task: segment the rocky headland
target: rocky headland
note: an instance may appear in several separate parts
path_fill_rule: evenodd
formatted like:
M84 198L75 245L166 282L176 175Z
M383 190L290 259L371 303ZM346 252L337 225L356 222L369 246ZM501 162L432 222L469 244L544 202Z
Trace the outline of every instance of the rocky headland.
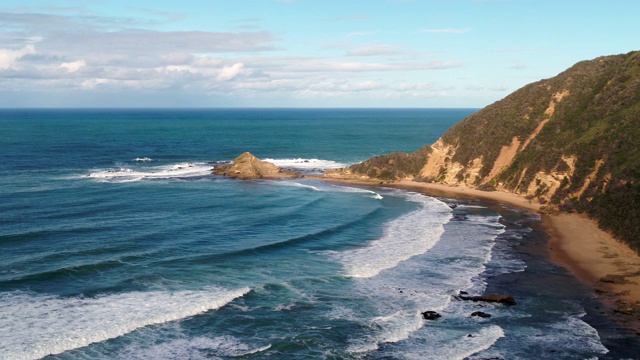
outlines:
M501 100L478 111L455 125L433 144L425 146L412 153L394 153L377 156L345 168L326 171L325 180L406 188L432 194L475 197L507 203L541 213L553 239L550 243L551 258L572 271L575 275L592 285L595 293L640 334L640 191L640 70L640 51L608 56L580 62L556 76L527 85Z

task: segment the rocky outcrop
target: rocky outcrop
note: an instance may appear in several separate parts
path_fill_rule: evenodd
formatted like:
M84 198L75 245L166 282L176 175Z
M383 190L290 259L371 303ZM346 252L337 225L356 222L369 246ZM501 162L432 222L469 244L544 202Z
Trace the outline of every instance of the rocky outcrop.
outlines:
M213 169L213 174L226 176L232 178L244 180L255 179L270 179L293 178L301 177L302 175L297 172L289 170L283 170L274 164L260 160L249 152L245 152L232 161L234 162L230 164L223 164L215 165Z
M461 300L477 302L481 302L498 303L510 306L513 306L517 304L514 297L509 295L499 294L490 294L479 296L466 296L461 294L455 298Z
M432 320L430 321L436 320L442 316L438 313L434 311L426 311L421 313L423 318L423 319L428 320Z
M476 311L471 314L471 317L490 318L491 316L490 314L480 311Z

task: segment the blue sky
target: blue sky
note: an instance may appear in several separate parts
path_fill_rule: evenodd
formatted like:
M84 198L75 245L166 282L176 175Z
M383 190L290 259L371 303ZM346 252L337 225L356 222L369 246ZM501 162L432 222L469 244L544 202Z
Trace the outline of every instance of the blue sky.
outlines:
M10 0L0 3L0 107L483 107L532 82L552 77L581 60L640 50L640 1L632 0L350 0L202 0L196 1Z

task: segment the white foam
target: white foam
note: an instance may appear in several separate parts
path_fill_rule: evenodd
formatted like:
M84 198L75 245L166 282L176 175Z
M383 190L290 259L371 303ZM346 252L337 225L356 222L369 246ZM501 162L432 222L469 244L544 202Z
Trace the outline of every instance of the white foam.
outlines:
M343 263L345 275L349 277L362 278L374 277L383 270L393 268L403 261L417 255L425 253L437 243L444 231L444 225L451 219L451 209L443 202L420 194L408 193L409 199L419 204L419 209L398 218L386 224L383 237L373 241L365 247L332 254Z
M360 277L353 282L353 291L364 296L378 316L372 319L358 318L367 329L364 334L350 340L349 351L357 353L367 352L379 349L384 352L403 349L401 358L425 358L450 358L446 356L438 357L420 356L426 352L421 348L440 341L443 345L460 340L452 337L446 329L435 331L447 336L436 336L425 342L421 342L425 334L432 334L432 330L426 329L431 323L422 319L420 313L427 310L438 311L447 319L466 320L475 305L466 302L452 301L452 296L463 290L473 289L474 293L484 290L481 274L490 260L493 246L497 237L504 232L504 227L498 223L499 217L470 215L470 218L478 217L477 221L447 221L451 216L451 209L441 202L437 207L429 209L427 204L402 220L409 231L422 231L446 226L447 232L437 238L432 246L422 254L403 261L371 277ZM489 347L499 337L501 328L494 328L495 332L488 330L484 340L464 338L465 353L472 354L484 344ZM374 255L387 258L385 251L395 251L396 247L413 246L402 233L396 233L397 238ZM458 345L452 345L445 354L457 355ZM440 222L432 226L424 221L440 217ZM356 271L363 271L354 263L348 263ZM382 347L381 344L401 343L397 346ZM391 236L392 232L386 230L384 238ZM341 260L345 260L341 253L336 255ZM339 309L342 314L345 309Z
M286 180L282 181L268 182L268 184L273 184L283 186L297 187L309 189L314 191L325 192L355 193L365 194L372 198L382 200L383 196L375 191L354 187L338 185L334 185L326 186L326 184L318 184L318 186L297 182Z
M373 338L366 339L362 342L353 344L348 347L347 351L353 353L360 353L379 349L379 343L393 343L401 341L407 338L413 333L422 327L424 323L419 312L409 313L405 311L399 311L391 315L381 316L372 319L368 326L373 329L378 329Z
M354 187L338 185L332 185L331 189L336 192L355 193L360 193L367 194L371 197L375 199L383 199L382 195L376 192L371 190Z
M32 295L24 293L5 293L0 296L0 328L2 332L0 344L0 353L11 359L36 359L52 354L56 354L120 336L149 325L178 320L219 308L251 291L247 288L228 290L217 288L208 288L198 291L185 290L172 292L168 291L132 292L102 296L94 298L76 297L65 298L53 296Z
M251 355L268 350L272 344L258 347L253 347L246 344L231 336L221 336L213 338L203 337L198 337L187 339L178 339L146 347L142 347L138 345L131 345L119 352L117 358L137 359L211 359L211 353L216 356L237 357Z
M308 189L314 191L322 191L321 189L315 186L296 182L286 181L278 181L272 183L283 186L297 187L302 188Z
M311 159L304 159L300 158L292 159L273 159L267 158L262 160L275 164L278 167L290 169L305 170L325 170L345 167L348 165L331 160Z
M558 331L553 332L553 336L545 335L540 338L548 344L553 344L552 347L556 344L563 345L571 344L578 349L591 351L602 354L606 354L610 351L602 344L601 339L596 329L581 319L587 313L583 313L576 316L568 316L550 327Z
M505 336L503 329L496 325L491 325L480 329L478 332L465 335L452 341L437 341L429 344L429 346L422 346L421 351L414 351L417 349L412 349L410 356L404 357L410 359L447 359L454 360L459 359L461 360L490 348L501 338Z
M99 181L112 182L132 182L155 179L182 178L186 177L205 176L211 174L211 166L206 163L179 163L177 164L137 168L127 168L123 167L119 168L105 169L95 170L86 176Z
M133 161L138 162L149 162L154 161L154 160L148 157L138 157L133 160Z

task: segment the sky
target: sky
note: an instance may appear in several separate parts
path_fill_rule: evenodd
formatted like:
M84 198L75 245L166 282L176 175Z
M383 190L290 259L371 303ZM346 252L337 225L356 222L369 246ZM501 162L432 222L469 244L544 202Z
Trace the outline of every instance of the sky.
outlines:
M501 99L526 84L554 76L581 60L640 50L640 0L204 0L156 0L150 1L112 0L3 0L0 4L0 107L105 107L109 108L154 107L342 107L481 108Z

